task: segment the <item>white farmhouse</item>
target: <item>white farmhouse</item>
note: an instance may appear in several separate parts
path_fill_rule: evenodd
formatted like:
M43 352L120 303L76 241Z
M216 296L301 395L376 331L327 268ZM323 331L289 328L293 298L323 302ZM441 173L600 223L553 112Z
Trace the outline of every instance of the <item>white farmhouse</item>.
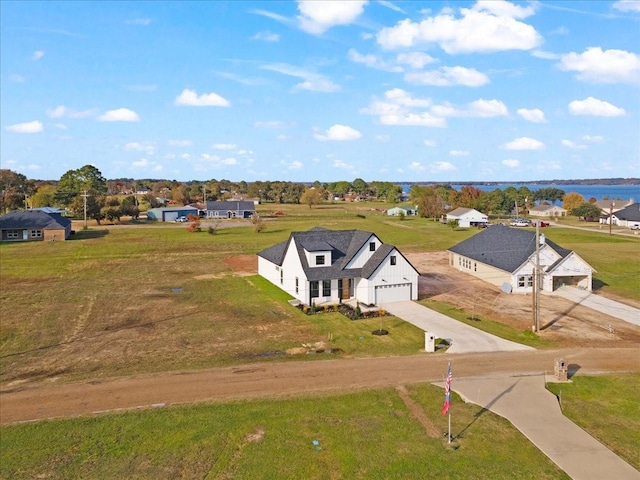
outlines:
M453 220L458 220L458 225L461 227L470 227L483 226L488 223L488 216L474 209L459 207L448 213L446 217L447 222Z
M306 305L357 300L366 305L371 305L399 301L416 300L418 296L418 272L395 246L384 244L374 233L358 230L331 230L317 227L305 232L292 232L288 240L258 253L258 273L265 278Z
M449 249L449 265L499 287L509 286L509 291L516 293L531 293L533 288L533 274L536 262L536 232L500 225L496 225L488 228ZM563 248L540 235L539 268L541 279L541 290L551 292L564 285L574 286L588 291L592 291L592 274L595 270L574 252Z

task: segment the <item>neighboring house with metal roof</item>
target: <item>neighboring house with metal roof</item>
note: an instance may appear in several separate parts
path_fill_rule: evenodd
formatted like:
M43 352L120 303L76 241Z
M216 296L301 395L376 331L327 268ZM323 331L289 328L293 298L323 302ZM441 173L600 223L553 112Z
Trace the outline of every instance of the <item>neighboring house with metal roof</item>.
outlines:
M415 207L398 206L389 209L388 208L386 212L388 216L399 216L403 215L408 216L413 216L417 215L417 208Z
M255 205L253 201L249 200L244 200L240 201L206 201L206 218L252 218L255 213Z
M448 249L450 266L514 293L531 293L533 285L533 274L536 261L536 232L501 225L494 225ZM564 285L574 286L588 291L592 291L592 273L596 271L574 252L563 248L540 235L539 264L541 291L551 292Z
M529 216L546 217L561 217L567 215L567 210L562 207L554 205L546 204L540 204L532 207L529 211Z
M349 300L357 300L363 304L370 305L417 299L419 273L395 246L383 243L374 233L360 230L330 230L317 227L305 232L292 232L288 240L258 253L258 273L269 281L305 304L337 303Z
M72 223L70 219L63 217L58 213L49 213L39 210L17 210L0 217L0 225L1 241L5 242L14 241L64 241L70 236Z
M610 221L614 225L626 227L631 227L635 225L640 225L640 204L631 204L616 211L611 215L608 214L601 218L601 223L609 224Z
M186 217L189 215L194 215L198 216L199 212L197 208L189 206L179 206L175 207L162 207L149 209L147 212L147 219L150 220L166 222L174 221L180 217Z
M467 228L469 227L484 226L488 223L488 216L474 209L469 208L459 207L446 214L446 221L458 220L458 226Z

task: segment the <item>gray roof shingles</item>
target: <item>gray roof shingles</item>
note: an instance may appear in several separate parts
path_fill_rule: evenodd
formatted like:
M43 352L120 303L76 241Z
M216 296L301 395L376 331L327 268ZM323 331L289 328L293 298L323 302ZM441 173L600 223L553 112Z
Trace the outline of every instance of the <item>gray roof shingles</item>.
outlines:
M207 210L213 210L236 211L255 211L255 205L253 201L207 201L206 206Z
M0 230L15 229L25 229L29 228L38 229L64 229L71 225L71 221L68 219L56 214L50 214L37 210L30 210L20 211L16 210L8 213L0 218Z
M464 241L452 246L449 251L511 273L515 272L520 266L524 264L535 251L535 232L501 225L495 225L486 229ZM570 254L570 250L565 249L546 239L545 243L563 258Z

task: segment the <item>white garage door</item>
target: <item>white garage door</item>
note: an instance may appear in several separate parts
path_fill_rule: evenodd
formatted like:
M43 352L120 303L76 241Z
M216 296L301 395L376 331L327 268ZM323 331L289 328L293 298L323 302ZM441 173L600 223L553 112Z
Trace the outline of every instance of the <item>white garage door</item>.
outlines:
M411 286L410 282L405 284L398 284L375 286L376 300L376 304L388 303L392 302L405 301L411 300Z
M176 211L171 211L167 212L164 212L164 221L167 222L171 221L175 221L176 218L178 218L178 212Z

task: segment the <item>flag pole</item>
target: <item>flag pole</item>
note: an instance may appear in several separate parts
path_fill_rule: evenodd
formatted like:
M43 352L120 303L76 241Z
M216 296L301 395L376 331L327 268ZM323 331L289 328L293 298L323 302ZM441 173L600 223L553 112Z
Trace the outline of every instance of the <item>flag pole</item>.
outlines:
M449 411L448 418L448 444L451 444L451 414Z

